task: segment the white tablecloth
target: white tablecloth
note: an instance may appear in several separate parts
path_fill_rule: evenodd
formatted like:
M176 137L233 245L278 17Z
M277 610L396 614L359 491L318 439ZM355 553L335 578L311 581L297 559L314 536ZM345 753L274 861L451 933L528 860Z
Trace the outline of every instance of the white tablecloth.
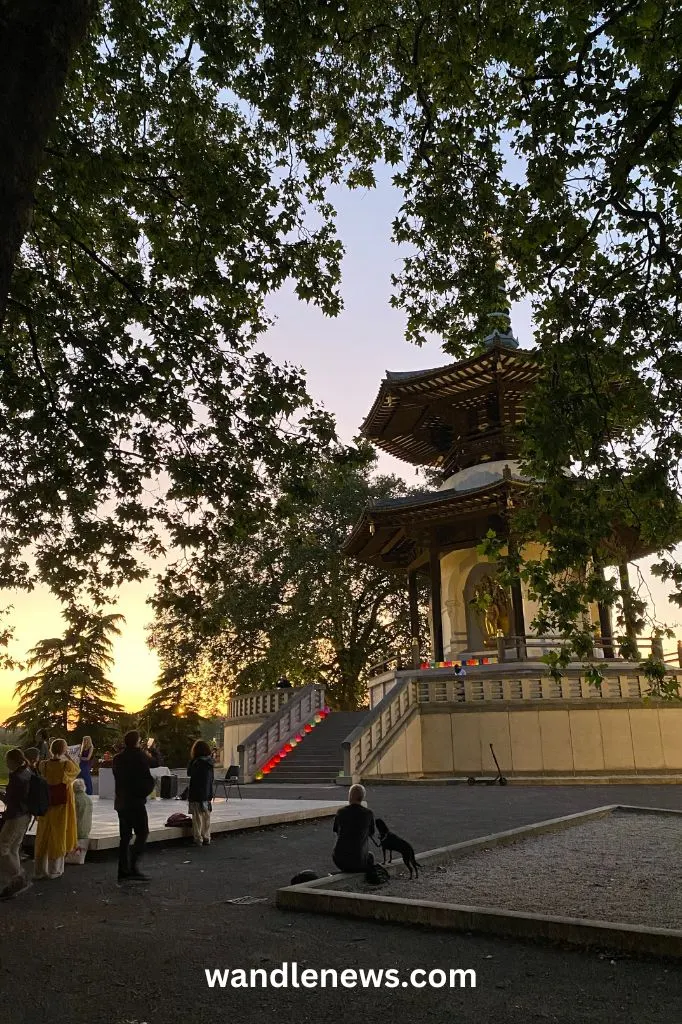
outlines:
M115 797L115 783L112 769L107 767L100 767L99 772L99 799L113 800ZM151 774L156 781L160 778L171 774L170 769L165 766L150 769Z
M112 769L108 767L104 767L100 766L98 778L98 795L101 800L113 800L115 796L115 783Z

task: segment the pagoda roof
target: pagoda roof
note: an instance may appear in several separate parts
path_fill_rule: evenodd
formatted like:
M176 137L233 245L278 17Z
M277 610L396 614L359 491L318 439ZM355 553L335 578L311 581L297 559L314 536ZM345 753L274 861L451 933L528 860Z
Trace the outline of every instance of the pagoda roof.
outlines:
M420 371L388 371L370 411L360 429L363 435L384 450L406 462L418 465L434 465L441 461L453 437L452 423L443 412L444 401L461 410L481 403L483 397L501 389L527 391L539 375L536 351L511 348L497 337L488 350L466 360Z
M473 546L484 538L490 525L490 515L499 517L505 514L513 491L523 489L525 485L520 480L508 478L470 490L460 491L453 489L420 492L404 497L376 500L369 503L342 547L343 554L386 569L406 569L421 553L425 553L436 531L441 531L439 546Z

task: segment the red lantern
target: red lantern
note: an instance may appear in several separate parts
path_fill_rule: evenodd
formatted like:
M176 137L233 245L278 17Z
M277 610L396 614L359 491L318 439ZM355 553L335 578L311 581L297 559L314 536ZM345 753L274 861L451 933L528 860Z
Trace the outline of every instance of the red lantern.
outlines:
M262 774L269 774L271 768L269 765L265 765L261 770Z
M279 763L280 759L281 759L280 754L276 754L272 759L274 763L275 764Z
M304 737L303 736L301 733L298 733L295 737L298 743L302 742Z
M312 730L312 725L308 724L307 723L304 727L304 732L306 733L310 733Z
M285 745L284 749L287 753L292 751L293 747L291 743L289 742Z

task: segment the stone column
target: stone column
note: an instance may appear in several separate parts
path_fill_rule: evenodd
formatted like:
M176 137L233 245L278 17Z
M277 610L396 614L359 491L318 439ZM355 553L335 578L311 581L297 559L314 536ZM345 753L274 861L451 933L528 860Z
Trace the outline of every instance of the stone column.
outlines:
M441 573L439 555L437 548L431 548L429 557L433 642L433 659L436 663L444 661L441 583Z
M410 623L411 646L412 664L414 668L419 668L420 662L420 627L417 576L416 572L410 571L407 576Z
M636 612L633 603L634 593L630 583L627 561L618 565L623 615L627 645L629 649L628 656L631 660L639 660L640 654L637 644Z

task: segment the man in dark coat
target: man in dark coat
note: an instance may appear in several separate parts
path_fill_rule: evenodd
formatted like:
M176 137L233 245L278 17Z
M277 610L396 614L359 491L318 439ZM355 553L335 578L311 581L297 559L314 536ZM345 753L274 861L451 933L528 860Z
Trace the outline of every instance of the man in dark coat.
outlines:
M154 779L151 774L149 758L140 746L140 733L134 730L124 736L124 749L113 758L113 773L115 781L115 808L118 814L120 838L118 880L146 881L147 877L139 870L138 863L144 848L149 831L146 803L146 799L154 789ZM134 832L135 840L131 848L130 843Z

